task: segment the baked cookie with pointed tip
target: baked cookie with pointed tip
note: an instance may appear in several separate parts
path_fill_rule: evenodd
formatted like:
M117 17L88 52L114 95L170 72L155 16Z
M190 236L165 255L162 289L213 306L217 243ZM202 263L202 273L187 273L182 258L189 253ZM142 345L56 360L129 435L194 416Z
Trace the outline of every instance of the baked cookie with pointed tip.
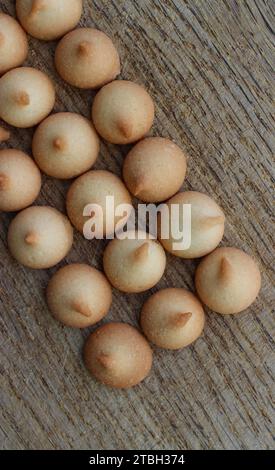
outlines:
M19 23L12 17L4 13L0 12L0 76L8 71L12 69L20 66L25 60L27 56L28 52L28 44L27 37L24 31L21 27Z
M21 151L14 149L6 149L0 151L0 211L8 212L21 210L27 207L33 203L39 194L41 187L41 175L39 169L31 158L26 154Z
M136 385L146 378L150 371L152 366L152 351L148 342L140 332L135 328L125 323L109 323L100 327L89 336L85 344L83 353L85 365L91 374L100 382L108 386L116 388L129 388Z
M185 192L180 192L167 201L168 211L164 212L159 216L158 223L158 237L161 243L166 250L176 256L183 258L189 259L202 257L215 249L222 239L224 233L225 217L223 211L214 200L205 194L194 191L189 191ZM191 242L189 248L183 249L179 246L175 245L182 241L176 238L175 234L182 231L186 224L184 220L183 211L184 205L190 205L191 209Z
M159 347L166 349L181 349L193 343L202 333L205 322L205 315L201 303L192 293L185 289L181 288L169 288L160 290L149 298L145 303L142 309L140 320L141 327L147 339Z
M124 162L123 171L123 177L127 187L132 194L141 200L147 202L161 202L173 196L180 188L185 178L186 170L186 157L184 153L175 143L168 139L159 137L148 137L137 143L129 152Z
M38 39L47 41L59 38L73 29L79 21L82 13L83 5L83 0L16 0L16 11L18 19L25 30L32 36Z
M135 142L142 138L148 133L152 126L154 118L154 104L152 99L146 90L141 86L134 82L123 80L116 80L102 88L97 94L94 100L92 108L92 120L98 132L105 140L114 144L127 144Z
M249 307L255 300L260 290L261 284L261 275L257 264L250 256L243 251L232 247L223 247L217 249L203 259L196 270L195 281L197 292L202 302L215 312L222 314L235 314L243 311Z
M112 292L111 287L105 276L98 270L86 264L70 264L58 270L51 279L48 285L46 294L48 307L55 318L65 325L76 328L84 328L99 322L108 312L110 308L112 300Z
M110 242L105 250L103 260L104 270L107 277L113 286L121 291L131 293L136 293L145 291L157 284L163 275L166 265L166 258L164 250L156 240L150 238L150 235L141 231L136 232L128 232L128 238L122 239L115 239Z
M99 138L93 126L89 120L79 114L67 112L62 112L50 116L43 121L36 130L33 138L32 147L34 158L37 164L43 172L52 177L60 179L68 179L76 177L88 171L93 165L98 157L99 149Z
M55 63L57 71L62 78L71 85L83 89L95 89L99 88L115 79L120 72L120 60L118 52L112 40L103 32L92 28L79 28L65 35L60 41L56 49L55 56Z
M55 102L55 90L51 80L42 72L36 69L29 67L22 67L11 70L0 78L0 117L9 124L19 128L26 128L34 126L41 122L52 110Z
M10 139L10 132L1 126L0 127L0 143L3 142L4 142Z
M49 268L59 263L67 254L72 247L73 239L73 229L67 217L54 208L46 206L32 206L20 212L12 221L9 227L8 234L8 243L9 249L13 257L20 263L27 267L35 269L44 269Z
M90 204L96 204L101 208L103 217L102 226L102 236L108 236L113 233L114 228L121 228L126 224L129 214L115 214L120 205L127 205L130 209L132 208L131 197L126 187L120 178L111 172L102 170L94 170L86 173L76 179L69 188L66 201L68 215L72 223L82 234L85 223L91 221L91 231L93 227L93 221L91 215L83 215L84 208ZM114 212L107 207L107 196L113 197L114 207Z

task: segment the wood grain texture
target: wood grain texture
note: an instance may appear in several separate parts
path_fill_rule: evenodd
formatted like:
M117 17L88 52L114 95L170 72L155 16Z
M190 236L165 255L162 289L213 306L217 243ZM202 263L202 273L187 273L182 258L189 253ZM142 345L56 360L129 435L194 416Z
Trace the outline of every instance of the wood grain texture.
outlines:
M7 228L13 215L1 214L0 266L1 352L1 413L0 428L1 448L6 449L265 449L274 448L272 413L272 371L274 361L272 336L274 332L272 249L272 163L274 152L272 94L272 71L274 63L272 0L86 0L81 25L97 27L112 36L119 49L123 65L121 76L145 85L155 99L157 111L153 134L172 138L189 154L187 179L182 189L194 189L212 195L223 208L227 216L226 233L222 244L240 247L257 258L261 266L263 283L260 297L248 311L238 316L226 317L208 312L205 334L192 346L176 353L155 349L154 366L150 377L134 389L127 391L117 391L106 388L93 380L83 366L81 354L84 339L90 332L69 329L58 324L50 315L45 304L44 291L50 277L57 269L35 272L18 265L8 253L6 239ZM43 43L31 38L28 64L46 71L55 80L57 93L56 111L75 111L89 117L93 93L71 88L57 76L53 63L55 43ZM114 302L107 320L122 320L137 326L141 306L151 293L127 295L114 292ZM168 286L194 288L193 278L196 262L182 260L169 256L166 273L156 289ZM64 262L86 262L101 268L104 241L86 241L76 233L74 248ZM69 184L44 177L42 193L37 203L53 205L64 211L64 198ZM95 168L109 169L120 175L122 162L128 148L102 144L100 156ZM13 137L1 147L15 147L31 152L32 131L10 129ZM14 15L14 1L1 0L1 11Z

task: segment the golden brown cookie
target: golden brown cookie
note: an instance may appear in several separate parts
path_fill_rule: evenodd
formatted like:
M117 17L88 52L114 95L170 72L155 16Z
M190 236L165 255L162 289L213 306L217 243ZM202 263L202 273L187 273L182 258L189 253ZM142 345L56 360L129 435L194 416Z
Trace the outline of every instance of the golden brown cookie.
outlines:
M87 340L84 349L84 357L85 365L93 376L99 381L106 385L116 388L129 388L134 386L141 382L149 374L152 364L152 351L146 339L141 335L137 329L125 323L108 323L99 328L90 335Z
M6 149L0 151L0 211L18 211L25 208L33 203L39 194L41 187L41 177L39 169L31 158L21 151L14 149Z
M250 256L241 250L231 247L223 247L217 249L203 259L196 270L195 281L197 292L202 302L215 312L223 314L233 314L238 313L248 308L255 300L260 290L261 284L261 275L257 264Z
M161 202L173 196L180 188L184 180L186 172L186 157L184 153L175 143L168 139L159 137L150 137L142 140L133 147L128 154L124 162L123 171L123 177L127 187L132 194L141 200L147 202Z
M58 270L49 282L47 290L47 302L50 310L55 318L67 326L78 328L84 328L100 321L108 312L110 308L112 300L112 292L111 287L105 276L98 270L86 264L70 264Z
M148 133L152 126L154 118L154 104L152 99L146 90L141 86L133 82L124 80L116 80L102 88L97 94L94 100L92 108L92 120L98 132L105 140L114 144L127 144L135 142L143 137Z
M96 29L88 28L79 28L69 33L61 39L56 49L55 58L56 69L63 80L76 87L86 89L96 89L115 79L120 72L120 61L118 53L111 39L104 33Z
M202 333L205 322L205 315L201 304L197 298L190 292L182 288L167 288L159 291L151 296L145 303L142 309L140 320L141 327L147 339L159 347L167 349L179 349L187 346L194 342Z

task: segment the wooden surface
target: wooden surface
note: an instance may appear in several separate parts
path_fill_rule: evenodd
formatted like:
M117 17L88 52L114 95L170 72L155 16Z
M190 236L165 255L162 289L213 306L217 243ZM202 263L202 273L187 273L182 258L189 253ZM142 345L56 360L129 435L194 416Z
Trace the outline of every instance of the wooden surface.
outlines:
M187 179L183 188L201 191L213 196L222 206L227 216L226 233L222 244L240 247L256 257L262 267L263 283L260 297L248 311L238 316L223 316L208 312L204 336L191 347L176 353L155 349L153 369L150 378L130 391L114 391L96 383L83 366L81 356L83 342L90 330L80 331L62 327L48 313L44 298L44 290L50 277L57 269L35 272L18 265L9 255L6 242L7 227L13 215L1 214L0 302L1 314L1 449L244 449L266 449L273 448L271 399L272 385L272 332L274 325L272 306L272 155L275 147L272 135L272 66L274 62L274 44L272 40L272 0L95 0L87 0L80 25L95 26L112 36L120 51L122 62L122 77L142 83L148 88L156 103L157 112L153 133L173 138L189 155ZM76 111L88 117L93 96L92 92L73 89L57 76L52 62L56 43L43 43L31 38L28 64L46 71L56 81L57 99L55 111ZM126 295L115 292L113 306L106 320L125 321L137 326L140 308L151 292L138 295ZM167 270L158 287L179 286L194 289L193 278L196 262L182 260L169 256ZM76 234L74 248L64 262L86 262L101 268L104 241L86 241ZM64 198L69 184L45 177L38 203L53 205L64 211ZM102 144L100 156L95 168L105 168L120 174L123 157L129 149ZM12 129L12 138L5 147L17 147L30 153L32 132ZM14 1L1 0L1 10L14 15Z

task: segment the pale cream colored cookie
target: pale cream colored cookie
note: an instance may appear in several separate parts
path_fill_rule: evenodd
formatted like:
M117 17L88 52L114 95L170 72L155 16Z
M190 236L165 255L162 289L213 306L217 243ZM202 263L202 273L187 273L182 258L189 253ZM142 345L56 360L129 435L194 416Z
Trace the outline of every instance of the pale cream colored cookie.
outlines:
M131 205L131 198L129 193L123 182L114 174L108 171L97 170L88 172L76 179L72 184L67 195L67 210L69 218L78 231L83 232L84 224L92 218L88 216L83 216L83 211L86 206L90 204L96 204L102 208L103 220L103 236L106 236L113 232L112 226L119 228L121 224L125 224L127 219L123 214L114 217L112 210L106 211L106 196L114 196L114 210L116 210L120 204L126 204Z
M20 67L12 70L3 75L0 81L0 117L9 124L21 128L26 128L34 126L41 122L51 111L55 102L55 91L52 82L46 74L36 69L28 67Z
M202 193L193 191L179 193L167 201L168 211L159 217L158 230L159 239L165 249L174 255L183 258L196 258L201 257L209 253L215 249L222 239L224 232L225 217L223 211L213 199ZM176 249L174 244L180 241L176 239L177 229L177 225L181 232L184 226L186 229L186 219L183 221L182 208L186 204L191 205L191 244L189 248L185 249L181 249L177 245ZM161 231L167 226L168 230L168 238L166 238L165 230L162 236Z
M54 114L50 116L41 123L34 134L32 146L33 154L35 160L37 164L43 172L50 176L61 179L69 179L80 175L90 169L96 161L99 151L99 139L95 130L89 120L78 114L68 112Z
M124 292L134 293L146 291L158 283L164 273L166 265L166 258L165 253L158 241L149 238L149 235L144 232L140 231L138 232L130 232L127 234L133 238L119 239L115 239L111 241L105 249L103 261L105 274L113 286Z
M8 246L13 257L20 263L30 268L37 269L42 269L49 268L59 263L67 254L72 247L73 239L73 230L68 218L54 208L46 206L32 206L22 211L14 218L9 227L8 236Z
M16 0L16 11L18 19L25 30L32 36L41 40L53 40L62 36L74 28L79 21L82 13L83 4L83 0Z
M125 323L109 323L100 327L89 336L84 347L84 357L85 365L93 376L99 381L106 385L116 388L129 388L134 386L141 382L150 372L152 364L152 351L146 339L141 335L137 329Z

